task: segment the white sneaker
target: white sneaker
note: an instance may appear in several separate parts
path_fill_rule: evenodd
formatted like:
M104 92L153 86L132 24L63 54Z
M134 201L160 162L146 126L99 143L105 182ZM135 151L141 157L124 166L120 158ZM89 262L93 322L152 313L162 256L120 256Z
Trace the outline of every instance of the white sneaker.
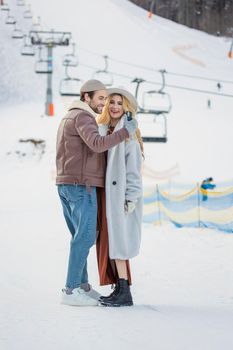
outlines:
M72 294L67 294L65 290L62 291L62 296L61 303L66 305L77 306L96 306L98 305L98 301L88 296L84 290L80 288L76 288L72 290Z
M100 298L101 294L96 291L96 290L92 288L92 285L87 282L88 283L84 283L80 286L85 292L85 294L94 299L98 301L100 300Z
M88 286L90 286L90 290L89 291L85 291L85 293L88 297L92 298L97 301L99 301L101 294L99 293L94 289L93 289L91 285Z

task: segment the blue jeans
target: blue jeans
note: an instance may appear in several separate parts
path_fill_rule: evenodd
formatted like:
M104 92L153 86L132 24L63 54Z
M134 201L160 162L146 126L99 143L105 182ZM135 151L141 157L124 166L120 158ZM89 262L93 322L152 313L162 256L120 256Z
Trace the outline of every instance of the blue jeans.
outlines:
M92 187L90 191L87 190L86 186L78 185L58 185L58 193L62 204L64 216L68 227L72 237L70 244L70 248L66 287L71 288L77 288L83 283L88 283L87 263L87 259L90 249L95 242L96 238L97 207L96 191L96 187Z

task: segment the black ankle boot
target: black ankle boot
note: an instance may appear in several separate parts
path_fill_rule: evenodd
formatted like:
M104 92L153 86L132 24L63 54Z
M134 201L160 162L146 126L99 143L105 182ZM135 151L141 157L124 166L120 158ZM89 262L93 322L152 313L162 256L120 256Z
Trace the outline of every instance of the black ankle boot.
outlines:
M128 280L123 279L119 279L118 282L119 288L118 293L114 295L110 298L103 300L101 300L101 305L106 306L114 307L127 306L132 306L133 304L132 296L130 290L129 283L128 285Z
M112 298L114 296L118 294L119 290L119 280L118 280L115 285L113 292L109 295L107 296L100 296L100 301L105 301Z

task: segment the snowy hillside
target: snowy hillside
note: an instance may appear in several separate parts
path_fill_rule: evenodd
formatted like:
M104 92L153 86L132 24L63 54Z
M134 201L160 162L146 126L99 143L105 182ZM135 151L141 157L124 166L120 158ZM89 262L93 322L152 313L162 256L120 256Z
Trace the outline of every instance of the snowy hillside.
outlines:
M45 117L44 112L46 77L34 74L35 58L19 56L22 42L11 39L11 27L5 25L6 12L0 11L0 143L1 180L0 185L0 263L2 267L1 281L0 348L6 350L58 350L78 348L83 349L141 349L146 346L150 350L231 350L233 346L232 328L233 324L233 262L232 258L233 236L212 230L202 229L177 229L169 225L159 227L143 223L143 236L141 254L132 261L134 307L130 309L80 308L68 308L59 304L60 291L63 286L69 245L69 237L54 183L55 173L55 143L57 127L71 99L60 98L58 91L59 83L64 76L63 57L71 48L54 48L54 75L53 79L55 111L55 117ZM84 80L91 78L94 71L102 68L104 63L101 55L109 55L109 70L116 73L113 77L115 86L123 86L134 92L135 86L129 78L139 77L160 83L161 75L147 68L164 69L168 72L209 78L214 80L195 79L173 74L166 74L166 84L181 86L223 94L233 95L233 84L225 81L233 81L233 60L226 59L230 43L223 38L217 38L185 27L155 16L149 22L145 11L125 0L105 0L93 1L69 0L65 2L31 0L31 6L34 17L40 16L43 28L70 31L77 46L80 65L72 70L72 74ZM168 142L164 144L145 144L145 170L143 179L145 187L155 185L156 179L151 174L163 173L166 181L167 169L177 169L171 177L172 181L193 183L211 175L217 181L233 180L233 117L233 98L166 87L166 92L170 93L173 107L168 117ZM104 294L109 293L109 287L99 287L94 246L89 261L90 280L94 287ZM145 116L139 116L140 124L148 133L157 123L149 123ZM15 16L21 16L14 0L9 0ZM159 89L159 85L145 84L146 89ZM222 87L220 93L215 85L219 80ZM211 99L211 108L207 108L207 99Z
M102 0L98 2L79 2L70 0L67 4L51 0L48 11L48 2L44 1L32 1L32 11L34 16L40 16L44 29L72 31L73 40L78 46L78 56L80 65L76 68L72 68L71 75L85 80L91 78L95 70L104 68L104 59L100 56L106 54L110 57L108 70L120 74L113 77L115 86L124 86L134 92L135 87L130 78L140 77L150 81L161 82L161 74L136 67L140 66L157 70L164 69L168 72L215 79L209 81L170 74L166 74L166 84L175 85L218 93L217 82L221 82L221 94L232 95L233 83L223 82L232 80L233 61L226 58L230 43L223 38L217 38L185 27L155 16L148 21L145 11L125 0L111 1ZM233 179L232 157L233 152L231 132L233 125L232 113L233 107L233 98L200 93L166 87L165 91L170 93L173 107L168 117L168 144L146 145L146 162L156 170L166 170L178 163L180 175L173 180L179 181L199 181L208 176L214 177L216 181ZM33 73L34 58L22 58L18 52L19 43L10 38L10 26L3 25L5 14L1 13L1 42L4 46L2 62L3 78L0 86L2 106L4 101L11 105L11 100L41 100L41 115L44 109L46 78ZM63 105L70 103L61 99L58 92L59 82L64 76L64 67L62 67L62 57L71 50L63 48L54 48L55 63L54 88L56 117L61 118L64 110ZM145 116L140 116L139 121L144 132L145 126L151 133L164 132L159 123L153 123ZM144 84L143 90L160 89L160 85ZM74 17L68 15L73 7L77 9ZM207 108L207 99L211 99L211 108ZM60 18L59 13L67 15Z

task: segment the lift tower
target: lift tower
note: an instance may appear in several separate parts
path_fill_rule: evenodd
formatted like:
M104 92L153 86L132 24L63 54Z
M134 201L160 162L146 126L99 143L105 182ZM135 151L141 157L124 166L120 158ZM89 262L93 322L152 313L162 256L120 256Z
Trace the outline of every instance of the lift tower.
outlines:
M53 61L53 48L57 46L69 46L70 41L71 37L71 32L61 32L52 30L50 31L39 31L33 30L28 33L31 39L32 46L33 45L41 47L44 46L47 48L47 88L46 95L45 110L45 114L53 117L54 113L52 86Z

